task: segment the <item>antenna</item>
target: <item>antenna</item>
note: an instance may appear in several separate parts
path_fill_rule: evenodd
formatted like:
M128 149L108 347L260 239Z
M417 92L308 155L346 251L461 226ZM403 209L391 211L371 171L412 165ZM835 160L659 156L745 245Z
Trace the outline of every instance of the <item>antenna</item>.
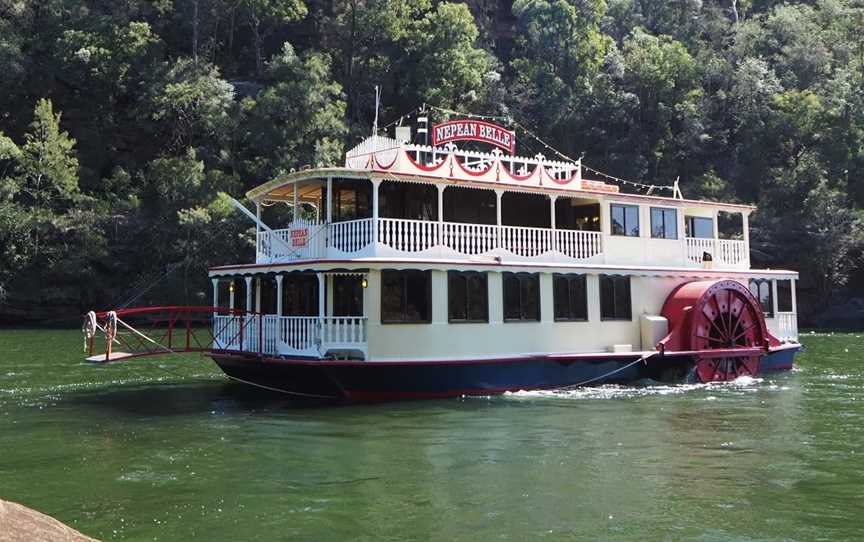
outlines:
M375 87L375 111L373 125L372 135L373 137L377 136L378 126L378 115L380 103L380 88L377 84Z

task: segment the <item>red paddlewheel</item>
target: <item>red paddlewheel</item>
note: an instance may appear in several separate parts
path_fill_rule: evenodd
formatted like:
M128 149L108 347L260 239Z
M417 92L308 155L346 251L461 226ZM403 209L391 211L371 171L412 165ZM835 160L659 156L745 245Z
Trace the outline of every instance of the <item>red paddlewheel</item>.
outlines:
M744 356L746 357L713 358L705 358L697 360L695 368L696 375L700 381L704 383L711 382L719 382L730 381L743 376L748 376L753 377L757 375L759 364L759 358L755 356Z
M722 280L685 283L675 289L667 299L662 312L669 322L671 333L659 343L665 352L684 351L705 352L705 355L694 355L696 374L701 382L732 380L740 376L754 376L758 373L760 355L754 355L754 348L763 348L767 346L769 338L761 306L747 288L737 281ZM725 351L711 354L712 349ZM740 355L734 351L741 349Z

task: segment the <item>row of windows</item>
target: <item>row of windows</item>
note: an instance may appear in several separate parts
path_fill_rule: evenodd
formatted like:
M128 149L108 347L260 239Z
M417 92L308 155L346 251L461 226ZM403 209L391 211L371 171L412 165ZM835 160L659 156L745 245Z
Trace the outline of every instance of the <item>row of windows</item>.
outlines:
M612 235L639 237L640 233L639 216L639 207L633 205L611 204L610 208L611 220L611 231ZM678 239L677 209L651 207L650 214L651 237L661 239ZM685 216L686 237L709 238L714 238L713 222L712 218Z
M431 323L432 290L431 285L431 271L409 271L383 270L382 275L381 306L383 323ZM487 274L478 272L454 272L448 272L448 318L451 323L474 322L489 322ZM507 322L523 322L540 321L540 290L539 273L503 273L503 319ZM553 274L553 293L554 317L556 321L584 321L588 320L586 276L575 274ZM631 320L630 277L600 275L601 319L606 320Z

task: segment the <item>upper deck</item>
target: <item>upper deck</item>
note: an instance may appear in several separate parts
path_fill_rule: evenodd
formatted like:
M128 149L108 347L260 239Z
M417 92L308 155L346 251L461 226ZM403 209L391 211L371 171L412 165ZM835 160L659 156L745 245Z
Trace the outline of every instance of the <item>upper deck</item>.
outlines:
M622 193L616 185L584 178L582 163L548 160L541 154L530 157L508 155L496 150L489 153L457 149L452 143L437 147L418 145L378 136L371 137L347 153L344 167L310 169L286 174L250 191L247 195L256 205L258 216L274 230L258 229L256 263L263 264L310 260L340 260L362 258L485 261L522 263L595 264L694 268L712 265L713 269L749 269L748 215L756 208L750 206L688 200L678 197L663 197ZM280 201L301 212L285 213Z

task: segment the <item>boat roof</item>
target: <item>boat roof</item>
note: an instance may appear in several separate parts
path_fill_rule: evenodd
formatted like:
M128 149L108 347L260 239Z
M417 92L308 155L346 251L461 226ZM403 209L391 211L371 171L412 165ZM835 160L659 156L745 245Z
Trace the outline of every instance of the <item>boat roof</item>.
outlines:
M247 198L254 201L269 200L289 200L293 195L286 189L283 193L280 189L291 187L295 184L303 181L331 177L387 180L432 183L483 189L493 189L497 188L512 191L551 194L569 197L587 196L618 201L628 201L659 204L682 207L694 206L703 207L714 207L748 214L756 210L756 206L747 204L729 203L640 194L633 194L586 188L577 190L558 188L551 186L520 186L509 184L495 184L485 181L467 181L446 176L409 174L389 171L379 171L369 168L335 167L316 167L281 174L273 179L250 190L246 194Z

